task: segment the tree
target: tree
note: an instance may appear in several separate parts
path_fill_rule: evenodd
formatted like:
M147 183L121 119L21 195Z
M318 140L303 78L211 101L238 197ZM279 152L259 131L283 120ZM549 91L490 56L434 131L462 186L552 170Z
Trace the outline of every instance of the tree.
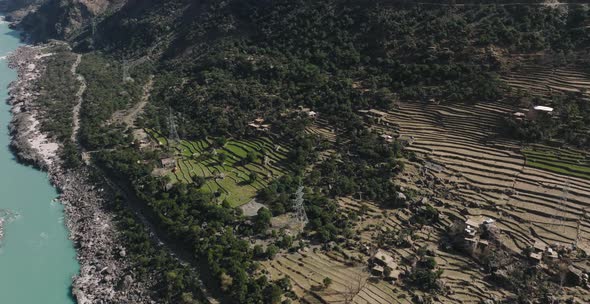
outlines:
M264 256L264 251L263 247L259 244L258 244L254 246L253 251L253 256L256 258L260 258Z
M384 267L384 271L383 273L385 278L387 278L391 276L392 269L390 267L386 266Z
M329 277L325 277L322 282L324 288L328 288L332 283L332 279Z
M349 281L345 288L345 292L343 293L344 297L344 303L347 304L353 303L354 299L366 285L368 281L367 276L363 273L364 269L360 268L361 269L357 269L356 275L354 279Z
M221 272L220 279L221 289L224 291L228 291L233 284L233 278L229 275L227 273L223 272L222 274Z
M266 250L266 255L268 259L273 259L275 257L279 250L277 246L271 244L271 245L268 246Z
M258 176L256 172L252 171L250 171L249 176L249 183L253 183L257 180Z
M221 136L222 137L216 137L214 141L215 146L220 148L225 146L226 142L227 144L227 139L225 137Z
M257 233L261 233L265 231L269 228L271 223L272 215L269 209L263 207L258 210L257 215L254 220L254 228Z
M64 160L64 165L68 168L74 168L79 166L80 164L80 156L78 151L75 145L70 141L65 141L63 147L62 151L62 155Z
M283 292L282 291L280 287L274 284L271 284L267 286L267 287L264 291L265 303L275 304L280 303L281 297Z
M184 292L186 293L182 293L181 298L181 304L196 304L199 303L195 300L194 299L192 293Z
M291 291L292 287L292 285L289 277L287 276L276 281L276 284L281 287L282 290L286 292Z
M247 163L252 163L257 161L258 159L258 153L254 151L250 150L250 152L249 150L246 156L246 159Z
M227 155L224 153L218 153L218 158L219 162L223 165L227 159Z

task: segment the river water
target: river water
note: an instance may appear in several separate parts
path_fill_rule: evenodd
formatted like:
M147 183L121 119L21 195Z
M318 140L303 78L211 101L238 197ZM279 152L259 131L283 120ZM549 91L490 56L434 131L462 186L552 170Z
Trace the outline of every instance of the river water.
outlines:
M9 139L7 127L10 118L9 107L5 102L7 95L7 85L16 78L16 72L9 69L4 56L14 50L20 45L17 33L9 29L7 23L0 21L0 213L8 213L8 220L4 225L5 236L0 245L0 304L70 304L75 302L70 295L71 279L79 270L72 242L68 238L68 232L65 226L63 206L59 203L52 200L58 196L56 190L49 184L47 175L34 169L18 164L8 149Z

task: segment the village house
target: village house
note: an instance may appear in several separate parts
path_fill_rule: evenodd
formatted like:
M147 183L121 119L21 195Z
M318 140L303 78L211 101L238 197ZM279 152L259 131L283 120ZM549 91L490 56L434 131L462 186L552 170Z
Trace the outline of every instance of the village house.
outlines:
M396 192L397 199L401 201L405 201L407 200L407 196L404 193L400 192Z
M552 107L545 106L541 106L537 105L538 106L531 106L527 112L526 113L526 118L529 120L534 120L538 119L542 115L552 115L552 114L554 110Z
M392 143L394 141L394 137L390 135L386 134L383 134L379 136L384 140L384 141L388 143Z
M489 245L489 241L481 238L481 232L488 231L496 229L495 222L492 218L486 218L482 216L468 218L464 223L465 226L464 231L465 238L464 239L466 248L468 248L472 253L484 251Z
M383 276L387 280L397 280L402 272L398 269L398 265L390 254L385 251L381 249L378 249L371 259L372 264L373 262L373 266L370 271L375 275L379 276ZM384 270L388 267L389 271Z
M548 247L546 251L545 256L551 259L557 259L559 256L557 251L550 247Z
M270 130L271 126L270 124L264 124L265 120L262 118L257 118L252 121L252 122L248 124L249 125L247 126L256 131L266 132Z
M529 258L534 261L539 262L543 261L543 258L550 259L555 259L559 258L558 249L560 248L557 244L553 247L546 244L540 241L536 240L533 245L532 252L529 254Z
M531 253L529 254L529 258L533 261L538 263L542 261L543 257L543 254L548 246L542 242L536 240L533 245L533 249Z
M568 266L568 273L567 277L568 281L577 286L584 286L588 289L588 282L589 278L588 274L572 265Z
M171 157L167 157L165 158L161 158L160 161L162 168L168 169L172 169L176 167L176 162L175 158Z
M517 120L523 120L526 116L526 114L522 112L517 112L513 113L514 118Z

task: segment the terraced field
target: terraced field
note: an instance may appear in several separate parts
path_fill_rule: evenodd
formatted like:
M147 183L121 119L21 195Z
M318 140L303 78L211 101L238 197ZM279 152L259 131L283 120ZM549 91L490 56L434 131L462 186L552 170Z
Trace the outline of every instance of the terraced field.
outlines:
M315 120L312 125L306 128L306 133L311 134L317 135L332 143L334 143L336 140L337 135L336 134L333 127L331 127L327 121L320 119Z
M405 290L398 284L387 282L371 276L367 268L369 255L352 248L343 248L342 252L314 250L282 255L274 260L262 263L264 268L274 280L286 276L290 277L296 294L302 299L299 303L412 303L413 296L421 292ZM467 257L435 249L437 265L444 271L442 278L452 292L438 297L438 301L446 303L475 303L495 297L503 298L510 294L495 289L491 284L487 282L475 263ZM346 212L359 212L362 204L369 210L358 223L357 231L362 243L371 246L376 244L376 236L383 230L399 231L405 227L404 223L411 215L405 210L385 211L370 202L362 202L349 198L340 198L339 203ZM397 261L402 272L410 269L408 260L415 254L416 247L429 246L437 249L437 240L451 222L446 216L442 222L431 229L425 229L416 233L413 237L414 246L410 248L388 248L387 250ZM320 286L324 277L330 277L334 282L328 289L314 290L314 286ZM356 257L362 258L359 262Z
M578 92L582 91L585 92L590 89L590 76L583 71L572 68L554 68L538 65L525 65L509 73L501 78L511 87L516 90L528 91L531 95L542 97L547 97L553 92ZM589 94L584 94L585 98L590 100Z
M495 138L494 127L501 121L502 117L513 110L508 105L483 103L466 106L451 106L417 103L400 103L400 108L390 112L391 118L399 124L401 136L413 136L416 140L408 149L442 167L441 172L435 172L418 163L414 165L421 169L423 174L403 177L408 188L414 185L428 185L434 195L448 206L441 211L452 217L464 218L460 211L483 215L495 219L503 232L503 237L508 247L518 252L536 240L552 243L570 244L579 241L578 246L587 248L590 235L590 226L584 210L590 206L590 181L579 177L552 172L527 165L520 146L515 142Z
M590 179L590 156L585 152L566 149L561 149L538 146L532 146L524 149L522 151L526 158L526 164L529 166L554 172L583 178Z
M405 261L415 254L415 248L427 245L436 248L443 233L453 222L466 220L468 216L480 215L494 219L501 230L500 239L506 247L514 253L520 253L538 240L547 244L575 244L590 254L590 221L586 216L590 203L590 180L587 175L589 168L587 157L583 153L540 146L523 147L519 142L502 138L497 135L498 125L515 110L514 106L498 102L447 106L417 102L401 102L383 120L388 123L368 126L380 133L399 134L403 138L413 138L412 144L406 148L416 154L416 160L407 162L403 175L398 178L399 185L440 202L435 206L441 213L440 223L413 236L413 247L408 249L386 248L398 261L401 271L405 270ZM409 303L414 295L410 292L390 283L368 279L352 302L346 298L346 282L353 282L362 274L369 276L366 260L370 257L354 248L344 248L340 254L330 250L280 255L276 260L264 263L264 268L275 278L290 276L302 303ZM471 258L436 249L436 262L444 271L442 277L451 292L437 297L440 303L479 303L483 300L495 298L501 299L511 296L509 292L496 288L485 279L485 275ZM404 210L386 211L368 202L362 202L370 208L357 227L360 241L370 247L376 244L375 240L381 229L402 230L411 215ZM352 198L339 198L340 204L346 211L359 211L362 204ZM590 302L590 296L576 288L564 288L567 294L576 296L584 302ZM335 283L326 290L314 290L313 286L319 284L324 277L331 277ZM581 259L573 264L578 268L590 271L588 260ZM364 262L352 261L350 257L360 256Z
M518 253L538 240L548 244L574 244L589 253L590 223L585 213L590 206L590 181L587 175L589 168L586 156L579 152L561 151L539 146L522 149L518 142L502 139L496 136L496 127L506 115L514 111L510 105L495 103L479 103L475 105L458 105L450 106L416 102L402 102L397 109L390 111L387 119L397 124L391 131L398 131L402 138L414 137L414 141L407 149L416 153L418 161L408 162L405 172L398 180L401 186L436 199L441 203L437 207L442 215L442 226L449 226L454 220L465 220L467 215L482 215L496 220L498 226L502 231L500 238L508 248ZM452 289L460 292L453 295L456 301L478 298L487 293L485 282L474 279L482 276L468 259L438 251L439 264L446 268L443 276ZM579 261L576 266L588 271L590 266L586 261ZM569 290L569 294L580 294L574 290ZM581 298L590 301L585 293Z
M167 174L172 183L192 183L204 179L202 188L206 190L219 195L219 201L227 200L231 205L236 207L247 203L256 196L257 191L267 186L271 180L285 174L286 169L283 162L286 158L287 147L281 146L278 150L275 144L268 138L262 137L248 140L228 140L222 148L214 148L211 141L207 139L196 141L181 140L174 143L170 142L176 162L176 169L170 170ZM152 131L148 131L154 140L164 146L168 146L169 142L166 138ZM254 153L258 156L255 161L250 162L246 161L248 153ZM256 179L251 178L252 172L256 175ZM220 155L225 155L223 162Z

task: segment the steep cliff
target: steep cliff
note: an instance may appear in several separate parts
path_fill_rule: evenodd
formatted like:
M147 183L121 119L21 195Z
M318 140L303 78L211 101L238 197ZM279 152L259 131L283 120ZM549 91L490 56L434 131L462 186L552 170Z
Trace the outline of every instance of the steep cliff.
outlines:
M104 15L115 11L124 4L127 0L20 0L8 1L8 0L1 3L0 8L10 12L9 19L26 31L34 41L42 41L55 38L60 39L69 39L75 35L80 29L87 25L91 24Z

